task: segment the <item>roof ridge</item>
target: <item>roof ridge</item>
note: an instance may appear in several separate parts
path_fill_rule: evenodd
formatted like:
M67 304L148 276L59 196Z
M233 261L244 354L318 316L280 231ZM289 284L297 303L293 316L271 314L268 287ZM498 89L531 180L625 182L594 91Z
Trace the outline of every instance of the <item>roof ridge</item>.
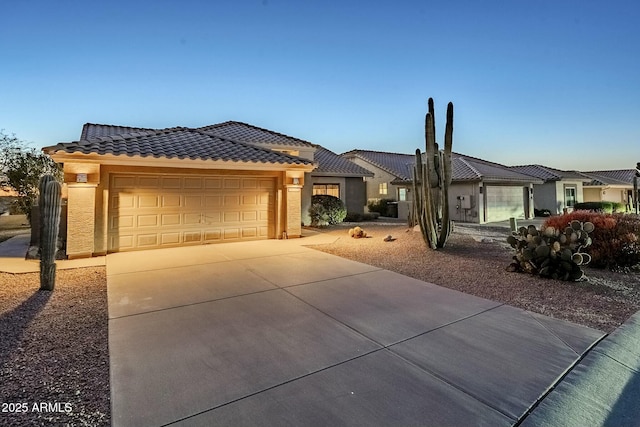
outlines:
M357 152L367 152L371 153L388 154L396 155L409 156L415 157L415 153L413 154L409 154L401 153L386 151L373 150L359 149L353 149L341 154L347 154Z
M290 155L290 154L269 149L258 144L253 144L219 135L213 135L199 128L183 128L183 129L203 135L209 138L216 138L232 142L232 143L241 145L245 147L253 148L266 153L277 153L290 159L301 159L299 156ZM317 166L315 162L307 159L303 159L309 161L309 163L313 164Z
M307 144L309 144L314 147L316 147L319 145L305 140L282 133L271 130L247 123L239 121L231 120L227 121L202 127L197 129L213 127L220 127L224 125L233 124L241 125L246 126L251 128L269 133L275 135L291 139Z
M483 176L480 172L463 157L462 156L457 158L461 161L468 167L480 178L484 177Z

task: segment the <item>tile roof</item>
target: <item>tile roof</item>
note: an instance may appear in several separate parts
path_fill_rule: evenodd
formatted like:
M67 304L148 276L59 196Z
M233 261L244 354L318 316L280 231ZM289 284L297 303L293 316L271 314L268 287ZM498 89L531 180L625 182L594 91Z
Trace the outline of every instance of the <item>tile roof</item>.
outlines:
M194 129L179 127L160 130L154 130L129 134L104 136L67 143L60 143L55 146L44 148L48 153L63 152L67 153L102 154L164 158L215 160L238 162L309 165L314 163L305 159L273 151L253 145L224 138Z
M591 186L616 185L633 185L633 181L635 174L635 169L626 169L624 170L617 170L595 171L584 172L582 173L587 179L584 185Z
M100 124L86 123L83 127L80 138L82 140L90 139L104 136L128 134L152 131L156 129L129 127Z
M306 141L283 134L266 129L244 123L235 121L229 121L199 128L199 129L205 132L212 133L232 139L250 143L256 143L273 145L302 146L315 147L316 145Z
M506 166L458 153L452 153L452 181L515 182L529 183L538 181L537 179L510 169ZM355 156L367 161L397 177L396 182L412 181L412 172L415 161L415 155L364 150L352 150L342 155L348 158Z
M300 139L245 123L234 121L229 121L221 123L202 127L195 130L226 139L254 145L262 145L266 148L276 145L292 147L308 147L315 148L314 161L318 166L311 174L316 175L363 176L374 176L371 172L345 159L333 152L318 145ZM136 136L142 133L161 131L156 129L87 123L83 127L81 139L88 139L116 135L126 136L127 135Z
M545 181L558 181L563 179L576 180L581 180L585 177L576 171L566 171L553 168L536 164L531 165L511 166L510 168L518 172L536 177Z
M356 176L360 177L364 176L371 177L375 176L372 172L321 146L316 146L316 150L314 154L314 162L319 165L312 173L312 175L321 176L324 174L332 174L346 176Z
M356 149L342 154L344 158L357 157L372 164L394 176L401 180L412 180L412 171L415 160L415 155L396 153Z

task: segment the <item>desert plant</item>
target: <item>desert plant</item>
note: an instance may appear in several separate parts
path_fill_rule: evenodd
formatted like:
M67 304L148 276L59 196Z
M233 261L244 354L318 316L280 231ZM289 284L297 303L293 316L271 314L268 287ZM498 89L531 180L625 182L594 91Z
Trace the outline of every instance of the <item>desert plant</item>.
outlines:
M435 138L435 116L433 98L428 98L428 112L425 118L426 157L423 162L423 154L420 149L416 149L416 162L413 175L413 188L414 194L413 217L419 225L426 244L433 249L443 248L450 234L452 226L449 216L448 191L452 175L451 159L452 155L453 119L453 103L448 103L444 143L444 150L439 150Z
M583 280L585 276L580 266L588 264L591 260L590 255L582 251L591 245L593 239L588 235L596 229L593 223L573 220L566 228L556 228L550 225L539 230L534 226L521 227L507 238L507 242L517 251L508 270L540 275L542 277L563 280L571 280L576 281Z
M356 227L349 229L348 233L350 237L355 238L363 238L367 237L367 234L361 227L357 226Z
M573 220L592 222L595 226L595 230L591 235L593 243L587 250L592 259L591 265L598 268L623 269L640 264L640 216L633 214L623 214L619 213L609 214L579 210L564 215L551 217L545 221L545 226L564 227Z
M340 223L345 219L347 212L344 204L340 198L328 195L313 195L309 212L311 219L311 224L315 226L324 225L334 225Z
M41 178L40 185L40 193L39 200L40 216L42 225L41 232L40 251L41 255L40 266L40 289L51 291L54 289L56 276L56 266L55 262L61 210L61 184L57 182L53 176L46 175Z

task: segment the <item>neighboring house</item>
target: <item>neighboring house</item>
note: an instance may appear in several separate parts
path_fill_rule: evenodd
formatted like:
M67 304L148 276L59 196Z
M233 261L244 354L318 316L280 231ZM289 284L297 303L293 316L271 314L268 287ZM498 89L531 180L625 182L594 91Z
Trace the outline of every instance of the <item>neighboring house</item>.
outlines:
M534 214L531 199L533 185L543 182L533 177L516 172L503 165L469 156L453 153L452 158L452 181L449 191L449 207L452 219L456 221L482 223L506 220L512 217L521 218L529 218ZM370 198L384 198L383 189L387 189L386 197L398 200L399 217L406 218L410 212L412 197L412 171L415 160L413 155L364 150L352 150L342 155L374 172L374 179L367 179L367 193Z
M511 169L524 174L530 175L543 181L543 183L534 186L534 203L535 209L542 210L548 210L553 214L559 214L563 213L564 209L572 210L575 203L583 202L583 183L586 179L581 173L574 171L564 171L536 164L532 165L512 166Z
M595 171L583 172L582 174L587 178L583 184L584 198L584 202L601 201L607 201L621 203L625 205L627 210L631 210L633 203L633 181L636 173L636 169L627 169L625 170L617 170Z
M373 172L373 176L365 178L366 188L367 202L382 199L392 199L396 201L407 201L411 200L411 196L407 191L407 182L412 181L412 171L415 160L415 155L355 149L340 155L341 156L361 167L369 170Z
M365 201L363 176L373 175L318 145L238 122L226 122L197 129L180 127L164 129L150 129L92 124L85 124L79 141L43 148L56 162L64 164L64 180L68 189L68 215L67 254L71 259L120 251L246 240L289 237L299 237L312 192L340 195L352 209L363 211Z

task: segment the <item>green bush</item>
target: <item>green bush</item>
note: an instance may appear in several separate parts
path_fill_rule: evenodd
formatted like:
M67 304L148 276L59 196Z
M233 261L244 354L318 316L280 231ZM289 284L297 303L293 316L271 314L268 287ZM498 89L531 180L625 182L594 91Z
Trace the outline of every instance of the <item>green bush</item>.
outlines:
M367 206L370 212L376 212L383 216L389 216L388 204L396 201L393 199L386 199L372 199L368 202Z
M573 219L583 222L592 222L596 228L590 235L594 243L585 251L592 257L591 266L614 269L631 267L640 264L640 215L618 213L610 214L580 210L564 215L551 217L545 221L545 227L551 226L561 230L568 226Z
M311 201L311 205L309 209L309 213L311 218L311 225L315 226L330 225L334 225L340 223L345 219L347 212L344 204L340 198L328 195L313 195Z
M618 212L624 212L625 208L624 204L616 202L600 201L598 202L587 202L577 203L573 206L574 210L585 210L595 212L613 213Z

